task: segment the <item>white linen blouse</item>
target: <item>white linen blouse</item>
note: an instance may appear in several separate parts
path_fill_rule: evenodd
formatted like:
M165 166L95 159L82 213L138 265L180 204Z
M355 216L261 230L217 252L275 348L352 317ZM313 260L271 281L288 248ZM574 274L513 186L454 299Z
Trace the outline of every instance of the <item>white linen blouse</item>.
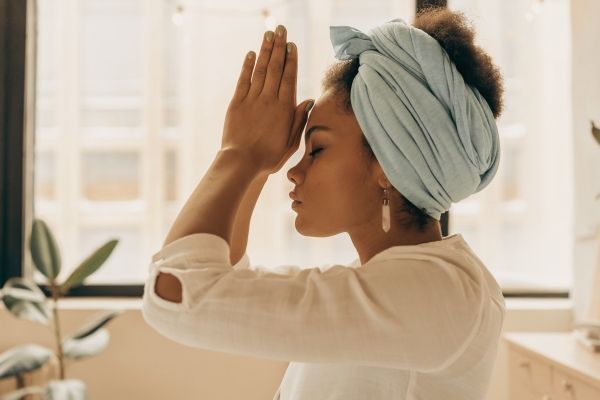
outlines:
M274 399L289 400L389 400L393 399L458 400L483 400L487 393L505 313L505 304L501 289L492 275L458 232L439 241L391 247L380 252L362 266L358 259L349 265L338 264L307 268L291 265L282 265L269 269L251 265L247 253L233 268L230 263L230 247L222 237L207 233L196 233L173 241L153 255L144 289L142 312L146 322L163 336L184 345L227 353L290 362ZM159 297L154 290L158 271L174 274L182 283L182 303L175 303Z

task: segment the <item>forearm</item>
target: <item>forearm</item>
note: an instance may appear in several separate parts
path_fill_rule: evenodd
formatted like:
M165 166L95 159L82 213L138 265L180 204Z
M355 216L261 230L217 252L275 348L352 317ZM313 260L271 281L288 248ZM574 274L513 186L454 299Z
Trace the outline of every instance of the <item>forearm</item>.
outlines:
M245 252L250 217L255 203L264 183L260 173L248 162L235 153L229 152L219 152L206 173L178 215L169 232L162 247L180 238L195 233L209 233L217 235L225 239L233 249L234 259ZM174 302L182 302L182 287L180 281L171 274L160 272L157 277L154 290L159 297ZM239 210L239 222L235 222L238 208ZM240 227L233 230L234 223Z
M231 235L230 252L230 260L232 265L235 265L243 256L246 250L248 240L249 230L252 215L259 196L267 180L269 175L265 173L257 175L244 195L236 214L233 227L233 231Z
M219 151L208 170L191 195L176 218L164 242L163 247L177 239L195 233L210 233L221 237L231 245L233 227L237 211L241 204L245 194L249 189L252 183L260 174L258 170L238 153L231 151Z

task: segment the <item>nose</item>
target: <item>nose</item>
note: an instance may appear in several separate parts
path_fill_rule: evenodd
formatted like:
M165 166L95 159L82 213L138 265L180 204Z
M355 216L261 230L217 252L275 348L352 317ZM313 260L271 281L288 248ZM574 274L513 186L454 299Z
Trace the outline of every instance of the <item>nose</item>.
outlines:
M287 174L287 178L297 186L300 182L299 165L300 164L296 164L296 165L288 170Z

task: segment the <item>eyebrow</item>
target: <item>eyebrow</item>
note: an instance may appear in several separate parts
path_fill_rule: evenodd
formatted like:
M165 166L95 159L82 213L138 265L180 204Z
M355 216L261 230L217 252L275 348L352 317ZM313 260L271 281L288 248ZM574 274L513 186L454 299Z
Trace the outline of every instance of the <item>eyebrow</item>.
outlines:
M315 130L321 130L330 131L331 129L330 127L322 125L315 125L313 126L307 130L305 137L305 143L308 142L309 139L312 134Z

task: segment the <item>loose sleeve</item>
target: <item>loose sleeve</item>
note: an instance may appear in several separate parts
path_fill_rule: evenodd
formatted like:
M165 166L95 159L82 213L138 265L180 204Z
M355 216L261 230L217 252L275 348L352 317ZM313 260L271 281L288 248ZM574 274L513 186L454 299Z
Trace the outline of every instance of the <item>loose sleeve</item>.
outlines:
M482 309L484 292L477 277L448 262L417 258L379 260L354 268L342 265L333 265L327 269L281 266L273 270L252 268L246 255L232 268L229 259L229 244L220 236L198 232L170 243L153 256L144 290L142 311L145 321L160 334L181 344L204 349L253 357L296 362L355 364L381 367L430 371L441 369L460 355L476 331ZM155 282L158 271L174 274L182 283L182 303L177 303L160 298L155 292Z

